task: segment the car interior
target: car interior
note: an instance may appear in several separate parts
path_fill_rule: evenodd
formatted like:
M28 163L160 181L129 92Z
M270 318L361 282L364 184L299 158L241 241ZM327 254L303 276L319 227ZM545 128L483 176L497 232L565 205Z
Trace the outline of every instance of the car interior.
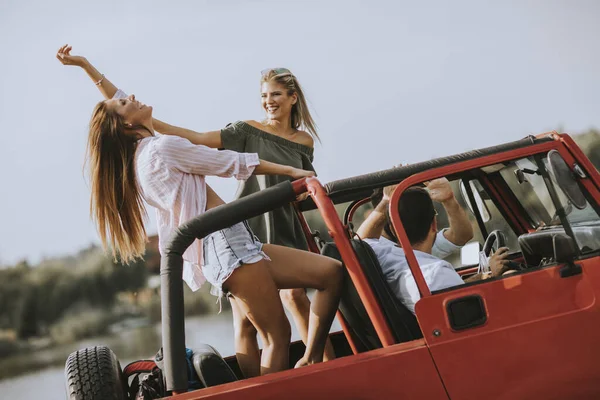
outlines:
M478 257L482 250L487 257L492 250L505 246L509 248L510 272L496 279L503 279L514 273L521 274L561 262L573 256L582 257L597 255L600 250L600 223L599 212L586 200L586 196L577 183L568 182L583 193L575 203L557 180L557 172L552 172L548 154L513 160L468 171L448 177L456 198L469 216L475 234L467 251L475 254L454 254L447 259L464 279L479 272ZM397 299L388 287L376 257L368 245L356 236L350 241L355 253L386 317L397 343L420 339L422 334L415 316ZM359 352L382 347L353 283L346 277L345 287L339 310L346 320ZM358 227L371 207L367 198L346 204L342 222L352 231L352 227ZM321 247L322 254L341 259L334 243L326 242ZM442 206L437 203L438 229L448 228L448 219ZM564 226L565 220L575 237L575 246ZM482 284L486 281L475 281L468 285ZM434 293L440 293L455 289L451 287Z

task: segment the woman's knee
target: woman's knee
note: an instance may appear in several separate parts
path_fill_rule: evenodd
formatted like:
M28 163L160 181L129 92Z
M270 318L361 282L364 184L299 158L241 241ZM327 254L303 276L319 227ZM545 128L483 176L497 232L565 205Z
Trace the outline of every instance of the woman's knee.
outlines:
M282 344L289 345L291 338L291 327L289 321L285 315L280 320L278 324L277 332L276 337L277 335L277 341Z
M249 319L245 316L241 316L234 319L234 325L235 333L236 337L256 337L257 331L255 327Z
M326 286L329 287L336 287L341 286L343 278L343 268L342 263L337 260L333 259L328 259L330 260L324 268L323 272Z
M265 346L271 345L278 347L286 347L290 345L291 339L291 327L287 318L284 313L283 315L271 324L269 328L264 332L263 339Z
M288 309L300 309L310 305L305 289L301 288L294 289L285 289L280 291L280 297L284 306Z

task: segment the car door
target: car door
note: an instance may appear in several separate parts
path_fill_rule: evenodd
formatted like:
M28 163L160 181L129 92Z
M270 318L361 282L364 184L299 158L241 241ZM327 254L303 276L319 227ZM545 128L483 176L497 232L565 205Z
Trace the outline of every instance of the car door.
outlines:
M600 291L600 258L596 257L579 262L583 273L565 278L560 276L560 266L549 267L533 272L507 277L422 298L416 305L416 314L436 365L451 399L547 399L600 398L600 370L597 366L600 355L600 345L597 340L597 334L600 330L600 310L596 299Z
M597 299L600 294L600 261L598 239L593 239L590 250L574 263L582 269L572 269L573 273L565 273L565 265L560 263L537 268L491 280L469 284L423 297L416 305L416 313L426 341L451 399L585 399L600 398L600 370L597 366L600 355L600 345L596 337L600 329L600 308ZM576 214L588 220L589 227L598 223L597 208L589 206L568 217L574 224ZM597 203L598 191L586 182L592 192L587 196L590 201ZM535 175L527 178L531 182L542 177ZM514 176L514 171L510 170L504 176Z

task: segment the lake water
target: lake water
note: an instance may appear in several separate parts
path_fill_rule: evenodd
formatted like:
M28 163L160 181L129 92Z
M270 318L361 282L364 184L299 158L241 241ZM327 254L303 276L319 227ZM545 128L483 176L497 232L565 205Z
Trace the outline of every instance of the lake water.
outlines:
M41 353L51 353L49 354L39 354L35 357L61 357L64 361L73 350L95 345L107 345L115 352L123 367L129 362L141 359L151 358L160 347L160 324L142 327L129 330L116 335L90 339L68 346L53 349ZM0 399L33 399L42 394L45 400L62 400L66 398L64 368L60 366L47 369L5 380L0 381ZM233 355L233 329L231 313L201 317L186 318L186 345L192 348L199 343L207 343L212 345L223 355Z
M90 339L67 346L63 346L38 353L35 357L59 358L64 361L72 351L83 348L96 345L107 345L115 352L123 368L127 363L140 359L152 358L160 346L160 324L149 326L132 329L116 335ZM62 400L66 399L64 366L45 369L4 380L0 380L0 399L20 400L27 399ZM186 346L192 348L204 342L214 346L223 356L234 355L232 317L230 312L223 312L223 314L186 318ZM299 336L292 322L292 340L298 340ZM341 329L336 320L331 331L337 331ZM16 358L2 362L11 361L16 363L26 361Z

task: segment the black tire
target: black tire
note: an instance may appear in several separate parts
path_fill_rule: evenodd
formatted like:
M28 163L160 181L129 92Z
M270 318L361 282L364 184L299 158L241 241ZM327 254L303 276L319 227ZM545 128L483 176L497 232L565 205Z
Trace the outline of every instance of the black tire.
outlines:
M76 351L69 356L66 362L65 369L66 384L67 396L69 400L127 400L127 395L125 389L121 367L116 356L108 347L102 346L96 346Z

